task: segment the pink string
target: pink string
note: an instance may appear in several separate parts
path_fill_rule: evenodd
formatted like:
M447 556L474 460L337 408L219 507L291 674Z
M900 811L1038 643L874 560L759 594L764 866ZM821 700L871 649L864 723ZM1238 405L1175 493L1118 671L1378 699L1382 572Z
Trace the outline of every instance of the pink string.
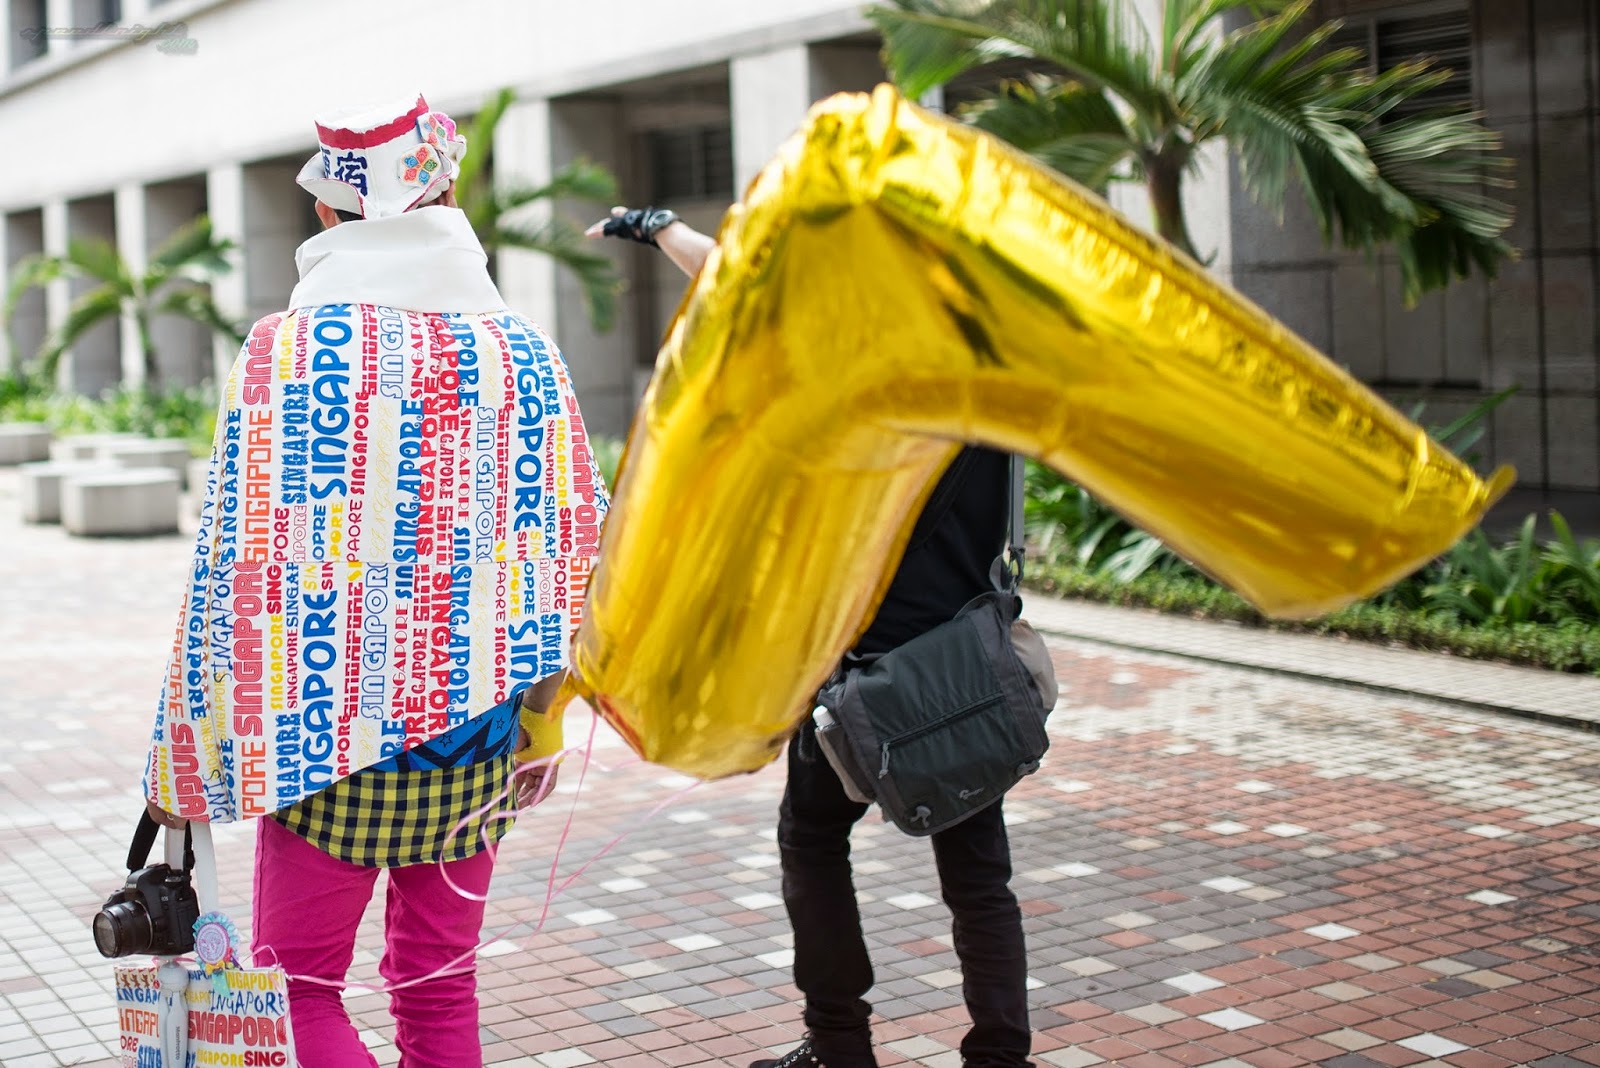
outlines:
M594 758L594 746L599 717L593 716L587 740L582 750L583 762L573 799L557 843L546 885L546 894L538 919L528 933L542 932L553 902L593 865L650 820L701 785L697 781L677 790L651 808L639 824L616 836L557 886L557 872L570 834L590 765L606 772L643 762L636 758L609 768ZM514 804L520 775L531 769L553 767L576 749L565 749L555 755L516 765L508 776L505 787L491 801L458 821L446 837L447 844L477 818L486 818L479 834L484 848L497 857L499 843L488 840L490 825L541 803L553 790L555 776L546 774L526 807ZM531 923L523 919L491 936L429 974L401 982L377 984L293 974L286 975L286 979L340 989L357 989L377 993L389 993L450 975L470 974L475 966L461 966L474 959L481 950ZM486 902L488 897L465 889L451 879L445 860L439 860L442 875L453 892L467 900ZM274 963L279 959L271 946L262 946L255 956L271 953ZM508 798L514 802L509 810L499 807Z

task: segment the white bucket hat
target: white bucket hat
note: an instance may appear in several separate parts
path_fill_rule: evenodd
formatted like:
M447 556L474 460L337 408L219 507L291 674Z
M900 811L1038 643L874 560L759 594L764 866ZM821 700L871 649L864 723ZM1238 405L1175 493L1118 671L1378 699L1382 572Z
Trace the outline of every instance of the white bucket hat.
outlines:
M431 110L420 92L411 102L320 117L315 121L320 149L300 170L296 182L324 204L371 219L396 215L441 196L455 178L467 147L454 122L444 113Z

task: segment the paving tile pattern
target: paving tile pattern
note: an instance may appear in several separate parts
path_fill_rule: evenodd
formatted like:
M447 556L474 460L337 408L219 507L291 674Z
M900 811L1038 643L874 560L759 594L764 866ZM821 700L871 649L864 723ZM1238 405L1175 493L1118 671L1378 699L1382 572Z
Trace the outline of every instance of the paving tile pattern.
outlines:
M1069 640L1051 641L1064 692L1046 765L1007 799L1018 892L1028 934L1036 1062L1058 1068L1106 1064L1156 1066L1600 1065L1600 736L1449 704ZM493 893L480 968L484 1055L494 1066L735 1065L797 1041L801 1030L788 970L792 948L779 891L774 825L782 769L704 786L638 763L602 725L588 770L569 763L556 796L508 836ZM138 807L136 778L187 547L182 537L89 543L16 523L14 479L0 471L0 738L0 949L0 1062L7 1067L114 1064L109 965L93 952L87 920L121 877L119 863ZM964 1021L957 966L927 847L869 816L855 838L856 877L878 974L874 1000L882 1063L955 1068ZM247 926L251 828L219 829L225 905ZM381 1064L397 1063L383 995L352 988L347 1002ZM381 913L374 907L362 930L353 979L375 983ZM1507 691L1522 685L1514 671L1493 677Z

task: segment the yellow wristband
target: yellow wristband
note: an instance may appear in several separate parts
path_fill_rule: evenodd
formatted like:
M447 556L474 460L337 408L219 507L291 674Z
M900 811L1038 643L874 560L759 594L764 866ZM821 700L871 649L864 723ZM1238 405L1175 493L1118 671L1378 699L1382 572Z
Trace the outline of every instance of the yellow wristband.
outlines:
M551 757L562 750L564 743L562 708L553 708L546 712L533 711L524 705L520 709L520 722L530 739L530 745L514 754L520 762L527 762Z

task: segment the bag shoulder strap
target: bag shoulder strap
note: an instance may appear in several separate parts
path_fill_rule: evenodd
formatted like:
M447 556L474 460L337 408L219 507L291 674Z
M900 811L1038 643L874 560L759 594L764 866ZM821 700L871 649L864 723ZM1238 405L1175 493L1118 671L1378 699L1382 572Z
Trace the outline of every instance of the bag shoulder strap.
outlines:
M1024 512L1025 498L1025 462L1020 455L1013 453L1010 458L1007 492L1006 544L990 568L991 581L997 590L1015 594L1024 576L1025 544Z
M186 826L186 835L192 830L194 883L199 910L203 914L220 910L220 894L210 822L191 822Z

